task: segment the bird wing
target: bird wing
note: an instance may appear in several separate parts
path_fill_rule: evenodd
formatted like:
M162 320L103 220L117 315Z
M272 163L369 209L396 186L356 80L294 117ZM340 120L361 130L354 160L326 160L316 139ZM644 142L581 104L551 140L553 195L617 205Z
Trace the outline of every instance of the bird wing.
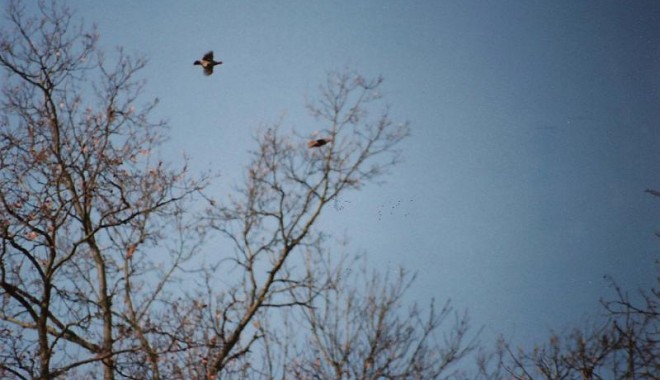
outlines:
M213 66L212 64L208 64L210 65L203 66L204 70L204 74L207 76L211 75L213 72Z
M213 57L214 55L213 51L210 51L203 56L203 60L208 61L213 61Z

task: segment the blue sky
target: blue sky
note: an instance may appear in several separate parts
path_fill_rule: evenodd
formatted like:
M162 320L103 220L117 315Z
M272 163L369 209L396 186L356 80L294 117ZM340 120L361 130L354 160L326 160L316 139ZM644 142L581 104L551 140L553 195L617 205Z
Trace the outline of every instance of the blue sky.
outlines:
M611 274L626 288L653 286L660 239L652 234L660 228L660 200L643 193L646 188L660 189L660 5L653 1L278 1L197 1L193 2L71 1L71 5L87 24L98 23L103 47L123 46L128 52L148 56L146 97L160 97L157 115L170 121L171 138L162 154L167 160L178 161L183 151L192 157L195 170L213 169L221 172L216 195L221 198L229 187L239 182L256 132L279 120L307 134L323 128L306 116L305 97L313 97L326 72L348 66L367 76L384 75L384 97L391 106L393 119L410 121L413 135L404 143L405 160L381 186L372 186L341 200L341 207L329 209L322 222L327 229L349 236L354 251L365 251L373 265L384 272L400 264L419 275L408 297L424 304L433 297L441 301L450 296L457 306L468 309L476 325L486 325L485 338L500 333L526 342L542 339L548 330L578 325L586 314L596 311L599 297L612 295L602 275ZM225 63L210 78L191 63L212 48Z

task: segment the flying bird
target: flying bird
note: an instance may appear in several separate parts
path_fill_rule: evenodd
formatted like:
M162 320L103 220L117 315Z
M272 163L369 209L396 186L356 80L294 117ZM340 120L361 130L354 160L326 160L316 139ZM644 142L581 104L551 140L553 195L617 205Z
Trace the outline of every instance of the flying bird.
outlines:
M219 65L223 63L222 61L214 61L213 52L214 51L209 51L209 52L205 54L201 60L196 60L193 65L201 65L204 71L204 74L208 76L212 74L214 66Z
M333 140L330 138L322 138L320 139L312 140L308 142L308 147L311 148L315 148L323 146L331 142Z

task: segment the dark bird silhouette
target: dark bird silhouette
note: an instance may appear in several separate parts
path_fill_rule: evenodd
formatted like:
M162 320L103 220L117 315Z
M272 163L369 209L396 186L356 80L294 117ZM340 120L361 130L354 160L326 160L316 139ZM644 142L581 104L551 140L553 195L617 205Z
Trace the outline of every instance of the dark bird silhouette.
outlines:
M308 147L311 148L315 148L323 146L331 142L333 140L330 138L322 138L320 139L312 140L308 142Z
M209 52L205 54L201 60L196 60L193 65L201 65L204 71L204 74L208 76L212 74L214 66L219 65L223 63L222 61L214 61L213 52L214 51L209 51Z

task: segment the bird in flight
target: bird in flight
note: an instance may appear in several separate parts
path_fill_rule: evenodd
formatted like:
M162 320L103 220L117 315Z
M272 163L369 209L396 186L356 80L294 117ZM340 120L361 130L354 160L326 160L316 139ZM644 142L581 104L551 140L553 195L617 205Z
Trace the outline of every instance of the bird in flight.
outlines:
M201 65L204 71L204 74L208 76L212 74L214 66L219 65L223 63L222 61L214 61L213 55L213 51L209 51L209 52L205 54L201 60L196 60L193 65Z
M312 140L308 142L308 147L311 148L315 148L323 146L331 142L333 140L330 138L322 138L320 139Z

